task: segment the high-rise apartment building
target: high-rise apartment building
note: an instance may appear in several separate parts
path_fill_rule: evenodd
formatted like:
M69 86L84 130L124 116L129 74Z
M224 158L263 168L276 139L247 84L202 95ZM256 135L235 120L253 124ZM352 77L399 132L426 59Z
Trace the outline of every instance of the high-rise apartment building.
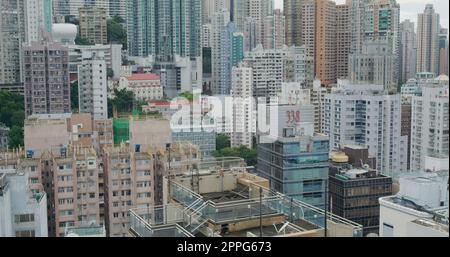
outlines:
M133 208L145 208L155 204L155 178L154 161L151 153L138 148L134 149L127 145L123 145L116 147L106 148L103 157L105 188L105 221L107 234L112 237L120 237L127 236L127 232L129 227L129 215L128 211Z
M256 21L254 18L250 17L246 17L244 21L244 26L243 30L244 36L244 51L247 52L252 51L257 45L257 30Z
M244 145L251 149L253 144L253 136L256 131L256 119L254 111L255 109L253 105L253 72L251 68L242 65L238 67L233 67L232 72L232 84L231 95L233 98L233 130L230 137L230 142L232 147L237 147Z
M177 71L176 56L193 60L197 59L202 55L201 40L202 16L201 0L189 0L185 1L179 0L162 1L151 0L147 1L132 1L128 3L127 22L127 33L129 55L143 57L152 56L154 61L153 64L153 72L159 74L161 78L161 83L166 97L172 98L178 95L177 75ZM188 84L193 82L186 81L185 83Z
M144 56L153 55L158 61L170 61L175 54L185 57L196 57L201 56L201 37L202 15L201 0L172 0L162 1L151 0L147 1L132 1L128 2L127 17L128 49L131 56Z
M390 43L384 40L379 41L375 40L366 41L362 51L358 53L354 53L349 56L349 78L352 83L360 83L364 84L367 83L380 85L384 85L386 89L389 89L393 91L397 91L397 77L394 77L397 73L395 69L395 58L389 49L389 45Z
M24 41L25 43L24 6L24 2L21 0L2 0L0 3L0 16L2 17L0 20L0 88L23 88L22 84L22 75L21 71L22 61L21 48Z
M68 48L58 43L52 42L48 37L39 42L33 42L23 47L22 53L23 57L24 89L25 87L25 107L26 117L33 114L58 113L67 113L71 112L71 107L68 60Z
M117 11L121 10L120 4L117 4L118 0L58 0L53 0L53 11L56 20L60 19L64 20L64 17L69 16L75 18L79 18L79 9L84 7L89 8L102 8L106 9L107 15L109 18L110 14L110 5L112 5L113 9Z
M405 20L400 23L400 74L399 72L400 78L400 83L405 83L409 79L414 78L416 71L416 56L417 52L416 45L416 39L417 41L415 30L415 24L409 20Z
M332 89L331 93L326 94L322 112L322 132L330 137L330 149L339 149L346 145L355 145L368 146L370 157L376 157L377 171L389 174L392 172L402 172L406 171L407 157L406 151L407 147L406 137L401 135L401 97L399 94L395 95L389 95L382 85L373 85L351 84L347 81L339 81L337 87Z
M285 18L280 9L274 10L272 15L266 16L263 24L264 36L262 43L265 49L271 49L275 48L277 49L282 48L285 44Z
M226 10L230 12L230 20L231 18L231 13L233 13L232 3L234 2L234 6L243 6L236 2L237 0L201 0L202 2L202 24L206 24L211 22L211 18L216 12L220 12L221 11Z
M301 42L307 49L308 56L314 59L314 76L321 81L324 85L328 85L336 83L336 73L338 69L336 65L337 55L337 46L338 42L336 41L337 33L337 9L334 1L326 0L305 0L302 5L301 10L301 30ZM343 14L338 17L342 19Z
M72 147L60 146L51 151L43 151L42 154L36 154L32 149L25 152L11 152L3 153L0 157L1 161L0 168L10 168L21 169L29 175L29 182L30 191L35 194L44 190L47 197L48 235L60 237L65 235L65 230L69 228L84 226L91 224L97 224L102 225L102 221L100 215L100 206L101 204L99 192L99 173L101 169L99 159L95 150L91 147L75 146Z
M244 34L240 32L236 32L234 26L230 24L229 27L230 36L231 40L231 63L232 67L234 67L238 66L240 62L244 59Z
M261 44L252 51L248 53L244 60L253 70L253 95L256 97L276 97L281 91L281 86L283 82L299 82L305 86L312 81L311 58L307 57L306 51L305 47L289 47L285 46L281 49L263 49Z
M336 38L335 42L336 46L336 79L346 79L348 76L348 58L350 53L352 36L351 29L351 5L347 3L345 4L340 4L336 5Z
M316 2L313 0L307 0L302 3L300 11L301 13L301 20L300 29L296 27L296 30L300 31L300 37L301 39L299 44L305 46L309 57L314 58L315 56L315 42L316 36L315 38L316 20Z
M302 38L302 10L303 0L284 0L284 6L283 10L285 17L285 27L286 25L285 31L286 45L290 46L294 45L299 46L303 45Z
M109 13L110 17L120 16L122 19L126 21L127 19L127 1L117 0L109 0Z
M314 73L316 78L320 79L324 85L328 85L336 83L336 5L334 1L328 0L316 0L316 21L314 35L315 33L315 52L314 59L315 71Z
M387 43L387 49L378 49L382 52L378 54L383 56L384 52L388 52L391 57L392 64L390 66L393 72L394 84L397 85L399 76L398 77L399 67L399 49L400 43L399 39L400 7L396 0L355 0L351 2L351 26L352 36L350 53L355 54L364 53L364 47L371 41L379 42L383 41Z
M42 29L50 33L52 30L52 22L53 24L52 15L52 0L25 0L24 2L25 34L25 42L35 42L39 40Z
M212 44L211 51L212 77L212 81L211 90L213 94L220 94L224 95L229 94L231 83L231 67L230 62L231 50L230 33L228 24L230 23L229 17L230 15L228 11L224 10L216 13L212 17Z
M103 56L106 63L107 68L112 70L113 74L112 78L119 78L121 74L122 60L122 44L109 44L107 45L68 45L69 49L69 70L71 81L77 80L78 76L78 65L80 65L83 59L83 56L93 56L91 55Z
M424 170L425 165L424 161L427 156L444 155L448 156L449 152L449 88L447 76L442 75L427 85L422 86L422 92L421 96L412 96L412 103L411 132L411 149L410 160L411 170L416 171L420 171Z
M407 171L410 171L410 167L411 137L411 119L412 109L412 105L411 101L413 97L409 96L402 95L401 116L401 135L407 137Z
M417 59L416 72L432 72L438 75L439 69L439 46L438 42L439 38L438 36L440 31L440 17L438 13L436 13L434 8L432 4L427 4L423 13L418 13L417 36Z
M79 9L79 31L80 37L85 39L92 44L107 44L107 11L105 8L91 7L84 7Z
M85 54L81 63L78 67L78 84L79 106L80 113L90 113L94 119L98 120L101 119L103 120L108 118L107 98L107 69L104 56L104 52L94 53Z
M327 88L322 86L320 81L318 80L314 80L312 89L310 91L311 95L310 100L311 98L311 103L314 107L314 131L317 133L322 133L322 105L324 102L325 95L327 92Z
M438 75L449 75L448 64L449 55L448 48L449 43L448 40L448 29L441 28L440 30L439 37L439 71Z
M100 159L95 150L91 147L79 148L75 147L67 149L62 146L60 155L51 157L51 164L49 173L52 173L54 194L54 213L56 229L56 236L64 236L66 228L85 226L91 224L102 224L100 217L100 202L99 187L99 173L101 173Z

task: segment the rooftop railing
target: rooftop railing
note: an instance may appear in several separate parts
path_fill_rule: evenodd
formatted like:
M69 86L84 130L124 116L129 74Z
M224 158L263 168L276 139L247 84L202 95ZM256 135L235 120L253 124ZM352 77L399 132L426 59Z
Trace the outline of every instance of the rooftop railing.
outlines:
M254 219L261 216L266 217L271 216L284 215L290 223L299 224L316 229L323 229L325 226L325 211L321 209L294 199L277 192L264 188L260 191L261 186L254 184L250 185L248 199L217 203L209 200L205 201L202 196L183 186L173 181L169 181L169 191L171 199L175 200L180 205L169 205L157 207L150 207L146 209L132 210L132 214L139 215L140 219L131 224L132 229L136 223L137 229L152 229L151 226L165 225L178 223L183 225L186 230L193 234L199 230L206 227L207 220L216 223L223 223L241 220ZM356 223L338 216L331 213L327 213L327 221L350 226L353 230L353 235L357 237L362 235L362 226ZM144 221L147 226L139 223ZM144 232L148 234L151 232Z

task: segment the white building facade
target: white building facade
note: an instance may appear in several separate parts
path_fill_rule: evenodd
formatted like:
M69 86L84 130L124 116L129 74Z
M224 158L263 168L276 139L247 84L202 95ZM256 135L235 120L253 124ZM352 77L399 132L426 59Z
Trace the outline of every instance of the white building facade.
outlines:
M383 85L353 85L346 81L340 80L336 88L332 89L331 93L325 95L324 103L322 106L322 132L330 136L330 150L335 149L339 149L345 145L356 145L367 146L369 150L369 155L376 158L376 167L378 171L386 173L406 171L407 167L407 136L401 136L401 97L399 94L393 95L389 95L384 89Z
M409 175L400 178L400 192L394 196L383 197L379 199L380 207L380 229L379 233L380 237L449 237L448 226L448 203L449 198L448 183L448 170L439 172L427 173L423 172Z
M412 99L411 136L411 150L410 161L412 170L423 170L424 166L424 160L426 156L435 155L449 155L449 92L448 77L442 76L434 81L435 83L421 87L422 96L414 96Z
M48 237L47 214L47 195L43 192L33 194L28 185L29 181L28 173L16 170L0 170L0 237Z
M239 67L233 67L232 72L232 87L231 94L233 98L233 128L230 139L231 143L231 147L238 147L242 145L246 146L251 149L253 145L253 136L256 131L256 121L255 104L253 100L253 92L252 88L253 82L253 77L252 68L241 66Z
M82 63L78 67L79 104L80 113L90 113L94 119L108 119L107 98L107 66L105 61L103 52L99 52L99 55L94 54L84 56Z

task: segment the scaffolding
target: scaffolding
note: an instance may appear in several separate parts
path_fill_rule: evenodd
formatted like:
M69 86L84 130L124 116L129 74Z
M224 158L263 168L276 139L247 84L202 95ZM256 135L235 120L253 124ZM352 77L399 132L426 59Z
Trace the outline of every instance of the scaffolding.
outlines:
M118 145L123 142L127 142L129 139L129 119L127 118L114 118L113 121L113 133L114 145Z

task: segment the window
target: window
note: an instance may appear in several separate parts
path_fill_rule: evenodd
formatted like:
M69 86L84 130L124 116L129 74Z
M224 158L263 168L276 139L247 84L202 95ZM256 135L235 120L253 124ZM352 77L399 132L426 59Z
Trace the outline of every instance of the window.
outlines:
M34 222L34 214L21 214L19 215L15 215L15 221L16 223L29 222Z
M22 231L16 231L15 234L16 237L35 237L35 231L33 230L24 230Z

